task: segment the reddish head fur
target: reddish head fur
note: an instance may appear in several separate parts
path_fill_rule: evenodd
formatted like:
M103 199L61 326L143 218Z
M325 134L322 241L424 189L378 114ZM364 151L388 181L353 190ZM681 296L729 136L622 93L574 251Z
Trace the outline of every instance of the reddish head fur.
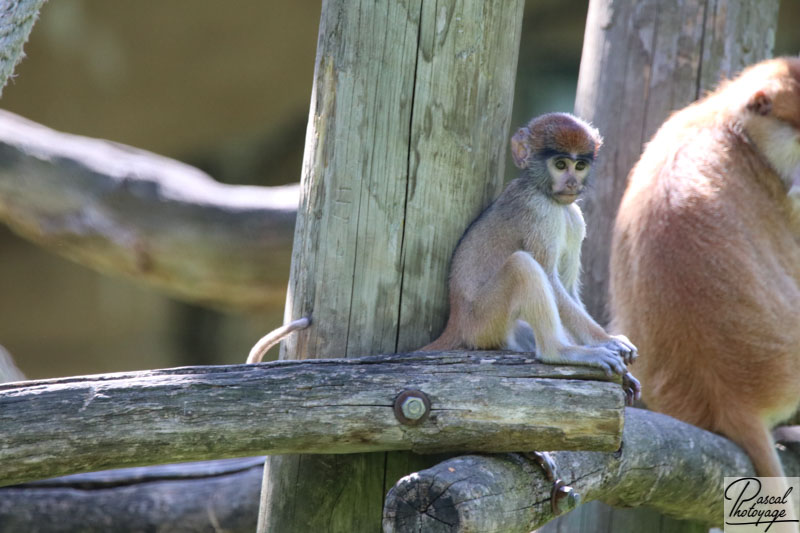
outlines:
M603 142L598 130L579 118L567 113L549 113L534 118L524 127L520 128L512 138L511 143L512 155L516 165L520 168L526 168L529 163L528 158L535 154L550 150L554 150L565 153L588 154L595 158Z

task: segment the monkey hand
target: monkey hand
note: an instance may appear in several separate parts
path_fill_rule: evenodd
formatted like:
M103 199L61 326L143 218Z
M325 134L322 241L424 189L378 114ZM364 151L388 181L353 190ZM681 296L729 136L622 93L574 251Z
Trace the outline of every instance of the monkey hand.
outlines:
M626 364L632 364L638 356L638 350L625 335L610 335L610 340L604 343L605 346L617 352Z
M628 406L633 406L635 400L641 399L641 383L629 372L625 372L622 377L622 384L626 399L624 403Z

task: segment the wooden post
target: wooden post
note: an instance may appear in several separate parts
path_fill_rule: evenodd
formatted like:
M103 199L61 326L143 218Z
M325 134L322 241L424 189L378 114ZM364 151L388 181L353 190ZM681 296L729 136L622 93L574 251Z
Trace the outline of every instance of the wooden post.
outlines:
M608 322L606 305L611 228L632 167L638 159L643 146L672 111L683 107L714 87L720 79L732 76L745 66L771 56L780 0L591 0L587 20L575 108L577 114L593 122L605 136L605 146L599 164L596 190L584 207L588 230L583 252L585 293L584 301L592 314L603 322ZM582 507L540 529L544 533L567 531L642 531L646 521L648 531L697 531L699 525L665 520L653 511L610 509L600 504Z
M17 63L23 56L23 46L28 38L44 0L0 0L0 94Z
M523 0L390 0L375 3L328 0L323 3L286 314L287 320L312 315L313 325L287 342L281 357L292 359L344 354L349 356L416 349L440 332L446 317L446 277L450 255L466 226L497 193L502 181L522 17ZM276 456L266 463L258 531L283 533L316 531L373 532L380 528L383 496L399 477L420 466L408 453L379 453L348 456Z
M773 50L779 0L591 0L587 19L574 113L592 122L603 134L605 141L597 170L596 189L583 207L587 222L587 237L583 247L584 301L592 315L606 324L608 320L606 305L611 230L618 206L626 186L628 173L639 157L644 145L672 111L682 108L715 87L721 79L732 76L745 66L769 57Z

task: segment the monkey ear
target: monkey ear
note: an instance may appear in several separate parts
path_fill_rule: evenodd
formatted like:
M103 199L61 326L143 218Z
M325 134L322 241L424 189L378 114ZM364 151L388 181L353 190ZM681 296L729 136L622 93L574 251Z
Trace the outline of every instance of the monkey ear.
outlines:
M511 139L511 151L512 157L516 166L521 169L525 169L527 166L527 160L530 153L530 148L528 142L529 133L528 129L523 127L519 129Z
M772 99L763 90L759 90L748 100L747 109L763 116L768 115L772 109Z

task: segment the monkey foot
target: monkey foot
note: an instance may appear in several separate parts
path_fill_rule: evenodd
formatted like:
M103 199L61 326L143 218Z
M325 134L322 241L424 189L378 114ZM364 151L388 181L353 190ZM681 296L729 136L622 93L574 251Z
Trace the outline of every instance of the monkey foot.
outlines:
M618 353L626 365L633 363L638 356L638 350L625 335L611 335L611 340L604 344L608 347Z
M641 383L629 372L625 372L622 377L622 384L626 399L624 403L628 406L633 406L635 400L641 399Z
M527 458L535 462L542 468L547 480L552 483L551 496L551 510L556 517L576 507L580 502L580 495L571 487L565 484L557 475L557 466L549 453L545 452L534 452L536 451L523 454Z

